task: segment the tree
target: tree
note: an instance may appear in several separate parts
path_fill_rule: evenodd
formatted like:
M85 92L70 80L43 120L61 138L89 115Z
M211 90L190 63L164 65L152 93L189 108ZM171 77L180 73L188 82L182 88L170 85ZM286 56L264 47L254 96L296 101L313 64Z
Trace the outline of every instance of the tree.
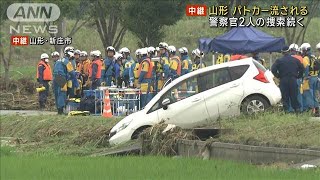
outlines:
M94 0L96 1L92 1L91 8L92 8L91 13L91 15L94 19L95 24L101 40L105 50L105 53L108 46L114 46L117 50L120 46L127 29L126 27L120 27L120 24L122 20L122 4L126 3L127 2L123 1L120 2L116 0Z
M286 39L288 44L296 43L303 44L306 32L306 31L310 23L312 18L319 14L320 2L320 1L316 0L310 0L308 4L303 4L307 6L308 10L308 14L306 23L305 23L303 28L301 28L299 32L297 31L298 29L297 27L293 28L284 28L285 34ZM299 7L301 2L301 0L299 0L295 2L291 2L295 5ZM286 5L288 5L287 0L283 0L283 4Z
M13 47L10 42L8 55L4 55L6 54L4 48L4 41L2 29L4 23L7 18L7 9L12 2L9 0L4 0L1 2L0 11L0 58L3 63L4 67L4 77L3 81L5 82L5 87L7 91L9 87L9 76L10 66L14 50L13 48L15 47ZM18 25L19 27L20 22L15 23L15 27L16 29ZM23 2L23 0L19 1L22 2ZM14 35L16 34L11 34Z
M53 3L57 5L60 9L60 15L59 19L55 22L44 22L47 28L48 34L49 32L50 37L71 37L82 27L92 18L89 14L90 10L89 6L90 2L83 0L64 1L58 0L52 0L51 3ZM68 34L67 33L67 24L66 17L68 17L68 19L74 19L75 23ZM58 32L56 33L50 33L48 28L50 27L48 26L55 24L56 24L58 28ZM57 51L61 54L63 53L63 49L64 49L66 45L54 45L56 51Z
M131 31L138 37L140 41L138 44L141 47L145 47L159 43L164 36L165 32L161 31L161 28L166 25L172 25L176 23L186 13L184 8L186 3L185 1L170 0L172 1L147 0L142 0L138 3L133 0L126 2L123 14L123 26L127 28Z

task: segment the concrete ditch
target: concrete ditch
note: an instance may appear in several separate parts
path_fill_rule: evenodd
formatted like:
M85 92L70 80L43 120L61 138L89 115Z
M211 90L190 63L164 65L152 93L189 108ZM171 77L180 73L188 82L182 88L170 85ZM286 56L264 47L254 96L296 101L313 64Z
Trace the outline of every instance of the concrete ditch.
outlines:
M189 157L200 157L204 159L223 159L237 161L249 162L255 164L267 164L279 162L283 162L291 164L295 164L320 158L320 151L316 150L300 149L289 148L267 147L236 144L216 142L209 143L209 142L194 140L180 140L177 142L178 152L178 156Z

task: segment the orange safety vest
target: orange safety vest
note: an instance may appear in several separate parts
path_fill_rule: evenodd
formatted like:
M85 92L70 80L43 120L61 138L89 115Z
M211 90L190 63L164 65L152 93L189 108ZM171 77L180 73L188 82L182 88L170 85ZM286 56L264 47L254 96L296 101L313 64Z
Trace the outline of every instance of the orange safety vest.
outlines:
M81 72L82 72L83 68L83 66L82 62L78 62L77 66L76 71Z
M88 59L82 62L83 66L83 73L89 76L89 72L91 67L92 62L91 64L91 60Z
M95 59L92 63L90 68L89 69L89 77L92 77L92 68L93 64L97 64L98 68L97 70L96 77L94 78L99 78L97 79L101 78L101 75L102 61L98 59L96 61Z
M247 56L239 54L234 54L236 55L231 55L230 61L238 60L248 58Z
M294 55L291 57L293 57L297 59L303 64L303 57L299 55Z
M180 76L181 74L181 61L179 57L180 56L174 56L170 59L176 60L178 62L178 66L176 72L178 73L176 74Z
M43 79L44 80L51 81L52 79L52 74L50 64L46 63L45 62L41 60L38 64L38 66L36 67L42 66L40 65L44 66ZM37 72L36 77L38 80L39 76L38 68L37 68Z
M144 59L142 62L141 62L139 67L138 74L140 75L142 68L142 66L143 62L147 61L149 65L149 68L147 73L146 73L144 78L148 79L152 78L152 71L153 67L151 62L149 58Z

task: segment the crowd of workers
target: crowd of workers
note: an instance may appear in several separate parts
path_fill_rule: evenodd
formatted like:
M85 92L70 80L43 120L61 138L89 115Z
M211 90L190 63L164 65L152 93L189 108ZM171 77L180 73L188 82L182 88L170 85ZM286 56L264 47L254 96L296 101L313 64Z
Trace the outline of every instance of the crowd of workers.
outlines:
M49 87L49 82L53 80L53 88L55 99L55 103L59 114L63 114L63 109L66 105L67 98L81 97L83 90L92 90L96 89L100 86L113 86L122 87L139 88L141 92L140 107L143 108L162 87L169 79L173 80L182 75L206 66L205 63L200 60L203 56L199 49L193 50L190 57L187 47L178 48L179 54L174 46L169 46L166 42L161 42L158 47L148 47L135 50L135 58L131 56L131 51L126 47L122 48L117 52L114 47L110 46L106 48L106 58L102 59L102 53L98 50L94 50L90 52L89 57L86 51L75 50L74 48L69 46L64 49L64 54L61 59L59 52L54 52L50 55L54 62L53 73L51 71L48 54L42 54L37 70L37 79L39 83L39 103L41 109L45 108Z
M317 94L320 90L320 72L319 74L320 66L320 43L316 44L316 48L318 52L318 57L312 54L311 45L308 43L303 43L300 47L296 44L292 44L288 47L284 47L282 51L283 57L277 60L272 66L271 70L275 77L280 78L280 88L282 96L283 107L286 112L299 112L308 111L312 110L315 116L319 117L320 116L318 99Z
M207 66L202 62L203 54L199 49L193 50L190 57L187 47L182 47L177 50L174 46L169 46L166 42L161 42L158 47L148 47L135 50L135 57L133 57L131 52L127 47L123 47L117 52L114 47L110 46L106 48L106 56L103 60L100 50L92 50L88 56L86 51L75 50L73 47L69 46L64 49L64 54L61 59L59 52L54 52L50 55L54 62L53 72L48 62L49 58L48 54L42 54L37 70L37 79L39 83L39 103L41 109L45 108L49 87L49 82L53 80L53 88L56 106L59 114L63 114L63 109L66 105L67 98L81 97L83 94L83 90L92 90L96 89L100 86L113 86L122 87L139 88L141 92L140 107L143 108L162 87L170 79L174 80L178 77L198 69ZM320 88L319 77L320 76L319 69L320 65L317 59L320 59L320 43L315 47L319 52L319 58L316 58L312 53L310 44L304 43L300 46L293 44L283 50L284 56L273 64L272 68L272 72L276 77L280 79L280 89L282 94L283 104L285 111L303 111L314 109L315 113L319 115L319 106L316 95L317 90ZM265 66L265 61L255 53L251 56ZM236 60L248 57L244 55L234 54L230 60Z

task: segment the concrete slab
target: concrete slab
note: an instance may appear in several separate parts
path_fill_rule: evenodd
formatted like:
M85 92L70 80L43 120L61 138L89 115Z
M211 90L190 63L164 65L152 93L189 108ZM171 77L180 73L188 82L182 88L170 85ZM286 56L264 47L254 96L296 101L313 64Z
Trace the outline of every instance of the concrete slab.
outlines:
M50 115L55 115L58 113L56 112L47 111L31 110L0 110L0 116L5 115L12 115L29 116L33 116Z

